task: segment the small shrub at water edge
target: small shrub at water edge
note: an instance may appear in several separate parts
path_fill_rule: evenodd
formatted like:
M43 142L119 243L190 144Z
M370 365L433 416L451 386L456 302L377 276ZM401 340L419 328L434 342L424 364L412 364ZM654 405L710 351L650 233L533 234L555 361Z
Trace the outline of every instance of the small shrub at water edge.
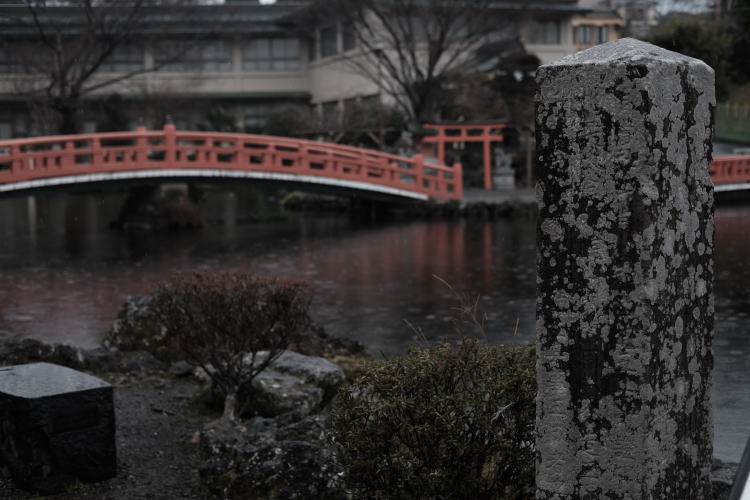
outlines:
M179 350L186 361L201 367L209 374L215 387L226 399L224 417L234 418L235 411L243 408L235 408L237 392L281 354L291 339L309 326L310 288L302 282L260 279L244 273L226 274L197 273L160 286L153 296L151 307L154 315L162 324L168 337L175 340ZM260 351L268 351L263 355L255 355Z
M339 446L341 461L346 470L345 479L355 498L402 499L490 499L527 498L532 490L534 469L533 440L536 384L534 364L535 356L533 347L489 346L472 339L466 339L456 346L444 343L409 351L407 355L374 364L351 386L342 390L332 412L331 433L332 441Z

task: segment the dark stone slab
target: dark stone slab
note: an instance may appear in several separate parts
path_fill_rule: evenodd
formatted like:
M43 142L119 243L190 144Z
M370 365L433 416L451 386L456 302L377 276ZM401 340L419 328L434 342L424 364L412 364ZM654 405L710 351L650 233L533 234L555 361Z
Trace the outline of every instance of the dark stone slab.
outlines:
M115 422L112 386L97 378L69 368L47 363L34 363L0 368L0 466L20 487L44 494L50 494L62 491L67 484L76 480L99 481L114 477L116 473Z

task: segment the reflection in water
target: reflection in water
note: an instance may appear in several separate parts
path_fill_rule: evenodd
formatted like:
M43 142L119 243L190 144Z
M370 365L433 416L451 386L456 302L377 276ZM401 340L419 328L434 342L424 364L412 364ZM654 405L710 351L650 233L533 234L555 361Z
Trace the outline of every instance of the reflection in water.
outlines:
M487 333L494 341L521 342L533 337L534 277L534 231L530 220L487 223L456 221L364 226L353 223L347 216L296 215L281 217L263 197L248 191L208 193L204 205L206 227L201 232L161 234L115 232L106 228L117 216L123 195L114 193L45 196L0 199L0 278L5 285L0 291L0 330L47 340L90 346L97 345L127 295L144 293L176 270L245 270L264 276L310 280L316 290L314 314L331 333L357 338L375 351L390 355L401 352L414 341L405 321L421 327L430 339L454 334L452 309L457 299L434 275L452 284L459 291L480 295L480 304L487 315ZM519 319L518 335L512 330Z
M451 311L456 298L433 274L449 282L459 291L478 294L480 309L487 313L487 333L492 342L524 342L533 339L535 287L535 232L532 220L464 221L423 221L362 227L344 216L296 215L279 217L265 195L239 189L234 192L208 192L203 207L206 226L200 232L163 234L123 233L106 229L109 222L116 219L124 195L113 193L0 198L0 334L14 334L86 346L96 345L111 323L121 303L128 295L145 293L175 271L206 270L244 270L263 276L310 280L315 289L314 315L331 333L359 339L375 354L394 355L417 342L404 320L421 328L430 339L454 334ZM747 338L750 313L750 208L721 208L716 215L716 320L714 398L716 410L716 453L721 458L737 460L750 430L750 351Z
M738 460L750 433L750 337L750 236L750 207L723 207L717 210L715 222L715 299L716 315L714 347L714 382L712 395L714 412L717 455Z

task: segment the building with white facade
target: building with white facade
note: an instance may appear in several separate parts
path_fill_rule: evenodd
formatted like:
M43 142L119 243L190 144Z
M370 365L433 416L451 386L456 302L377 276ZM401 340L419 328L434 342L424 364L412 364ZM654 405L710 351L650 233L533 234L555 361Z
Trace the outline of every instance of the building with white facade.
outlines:
M625 35L637 38L641 38L647 35L648 31L659 23L659 19L660 15L658 10L659 2L655 0L580 0L581 6L601 11L615 11L622 19L622 30Z
M293 104L312 108L323 115L336 113L352 102L387 100L378 81L357 72L346 60L357 51L356 40L341 23L332 18L329 22L301 23L298 14L302 9L310 9L314 2L299 0L284 0L268 5L249 1L193 7L189 16L180 16L178 7L153 8L145 14L136 37L116 49L90 80L94 82L133 75L86 94L82 113L85 132L101 128L101 109L106 97L116 93L122 97L124 111L133 127L139 120L158 128L166 115L170 115L179 128L195 128L204 124L211 110L221 109L238 127L260 131L268 114L283 105ZM553 2L499 2L504 9L524 9L526 13L516 27L525 48L547 63L589 45L617 38L622 21L616 14L571 0ZM24 16L24 5L1 5L0 10L0 138L44 133L43 124L34 123L23 85L36 77L18 60L34 32L25 24L14 21ZM63 7L49 7L51 14L67 21L72 37L75 32L74 16Z

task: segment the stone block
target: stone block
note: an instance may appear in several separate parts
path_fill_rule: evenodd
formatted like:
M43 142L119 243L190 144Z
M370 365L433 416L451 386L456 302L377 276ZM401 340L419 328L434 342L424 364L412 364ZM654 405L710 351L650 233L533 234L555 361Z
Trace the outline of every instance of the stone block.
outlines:
M43 494L62 492L66 485L76 480L99 481L116 476L115 421L112 386L97 378L69 368L47 363L34 363L0 368L0 467L22 488Z
M295 410L301 415L307 415L319 409L323 401L323 393L322 389L306 382L300 377L283 373L269 368L257 375L251 382L252 390L240 390L240 399L244 398L247 392L253 393L252 404L249 410L254 414L266 417L275 417Z
M322 388L328 398L332 397L345 380L345 376L341 367L321 357L304 355L287 350L269 364L269 368L278 372L301 378L307 383ZM257 353L258 360L264 360L268 355L268 351L261 351Z
M713 186L710 178L714 72L703 62L632 39L621 39L569 56L539 68L537 73L536 124L539 179L537 194L539 204L538 233L536 499L619 498L709 498L712 443L710 398L713 324Z
M514 170L510 168L504 169L499 169L497 168L493 170L492 178L493 180L493 187L496 189L511 189L515 188L515 174Z

